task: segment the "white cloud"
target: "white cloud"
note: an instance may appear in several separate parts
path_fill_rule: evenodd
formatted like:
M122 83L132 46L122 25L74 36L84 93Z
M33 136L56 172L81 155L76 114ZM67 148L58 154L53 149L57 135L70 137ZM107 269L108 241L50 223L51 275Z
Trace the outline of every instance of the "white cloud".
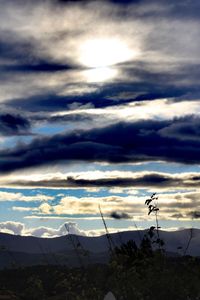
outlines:
M24 231L24 224L23 224L19 222L8 221L4 222L1 222L0 225L0 231L2 232L9 233L17 235L22 235Z
M98 236L103 235L105 234L105 230L103 226L103 223L101 228L90 229L86 230L81 230L78 226L76 222L67 222L63 223L60 227L56 228L49 227L43 226L32 228L27 228L24 224L19 222L8 221L6 222L1 222L0 225L0 232L5 233L13 234L15 235L30 236L34 236L42 238L51 238L55 237L64 236L68 234L68 233L73 234L84 236ZM110 233L127 231L132 230L141 230L145 228L142 226L137 226L134 224L126 227L115 227L109 226L109 231ZM173 231L182 228L174 227L170 227L162 226L162 230Z
M50 214L51 212L51 205L50 205L47 203L43 203L38 207L40 208L38 208L40 212L46 214Z
M166 190L173 191L171 190L190 189L199 189L199 181L192 179L199 176L199 172L188 172L176 173L152 171L145 171L135 172L114 170L116 171L107 171L91 170L91 166L87 167L91 171L84 170L86 171L81 170L85 168L81 166L76 167L81 171L67 172L58 172L58 165L55 172L49 172L49 168L40 168L36 170L30 175L26 174L25 171L17 172L11 175L0 177L0 186L15 187L19 188L23 186L28 189L33 188L40 187L56 189L73 189L82 188L90 192L94 192L99 191L102 186L95 186L95 181L104 179L106 188L106 180L124 179L131 179L136 181L131 188L127 185L122 186L118 185L111 185L107 186L108 190L113 194L118 193L137 194L139 190L145 188L150 190L156 188L157 191ZM3 198L12 200L23 199L20 201L28 201L33 199L33 201L44 201L53 200L54 197L40 194L33 196L24 196L20 193L16 193L0 192L0 202ZM94 186L84 186L84 183L82 186L76 185L68 186L67 181L71 176L76 184L76 180L90 181L94 182ZM142 185L142 181L145 176L151 176L152 174L164 179L164 182L159 183L153 182L148 182L148 186L145 186L145 181ZM65 196L59 192L57 196L60 197ZM186 166L184 170L187 170ZM62 166L60 166L61 170ZM174 183L178 182L178 184Z
M16 193L6 192L0 191L0 202L15 201L20 201L29 202L40 201L38 202L53 200L54 198L55 197L51 196L39 194L32 196L26 196L21 193Z
M135 221L154 220L154 215L148 215L148 208L145 204L145 201L149 196L128 195L130 196L112 196L104 197L83 197L81 198L68 196L62 198L58 204L51 205L51 204L44 205L29 210L29 208L26 210L35 214L25 216L25 219L57 220L62 219L66 219L66 214L68 220L84 220L91 221L100 219L99 205L100 205L105 218L110 219L113 212L130 214L128 215ZM192 212L200 212L200 191L191 191L179 192L175 191L172 193L159 193L157 203L160 209L159 214L159 218L162 220L191 220L193 215ZM14 210L24 211L20 206L18 210L15 206ZM74 217L75 214L79 216Z
M2 232L17 235L35 236L38 237L54 237L66 235L69 233L70 234L82 235L86 235L84 231L79 229L77 223L73 222L69 222L65 223L58 228L57 229L43 226L42 227L32 228L26 228L24 224L19 222L16 222L8 221L6 222L1 222L0 225L0 232ZM66 228L67 225L68 231Z
M12 210L22 212L26 212L31 211L38 210L38 209L31 207L20 207L14 206L13 205Z

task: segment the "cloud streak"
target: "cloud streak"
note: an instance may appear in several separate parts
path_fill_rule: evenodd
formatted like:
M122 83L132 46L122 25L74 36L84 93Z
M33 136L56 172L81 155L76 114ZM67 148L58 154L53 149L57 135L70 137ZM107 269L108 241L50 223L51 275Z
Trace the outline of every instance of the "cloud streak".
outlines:
M96 177L94 172L86 174L82 173L66 175L64 174L59 174L55 177L51 174L44 175L41 179L37 180L37 174L32 180L26 176L20 178L15 175L17 179L11 178L5 178L3 185L21 187L31 187L38 188L42 187L47 188L64 188L68 189L70 188L74 189L105 188L111 189L116 188L120 188L123 192L123 189L131 188L140 189L170 189L199 189L200 179L199 173L189 173L175 174L156 172L124 172L116 171L114 172L98 172Z
M1 151L0 170L1 173L8 172L29 167L32 167L65 161L66 162L82 161L93 162L108 162L114 164L119 163L157 161L176 162L184 164L197 164L200 162L199 157L199 148L200 144L198 127L200 123L199 118L195 118L189 123L187 118L170 121L141 121L132 123L124 122L118 123L107 127L88 130L84 131L78 130L69 134L60 134L45 138L34 139L31 143L27 144L18 145L13 149L6 151Z

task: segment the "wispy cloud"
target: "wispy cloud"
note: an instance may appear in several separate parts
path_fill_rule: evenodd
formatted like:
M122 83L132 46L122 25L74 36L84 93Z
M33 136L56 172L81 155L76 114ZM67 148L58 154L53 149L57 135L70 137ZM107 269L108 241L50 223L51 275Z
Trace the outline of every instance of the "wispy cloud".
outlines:
M54 198L53 196L49 196L41 194L36 195L32 196L27 196L22 193L16 192L8 192L0 191L0 202L15 201L21 201L28 202L37 201L41 202L44 201L53 200Z
M58 188L71 189L78 189L82 188L88 190L95 188L95 189L106 188L113 190L117 187L122 193L124 189L128 193L130 189L145 189L167 190L174 189L172 190L189 189L199 189L200 177L198 172L174 173L176 174L157 172L143 171L139 172L111 171L94 171L90 172L68 173L47 174L41 175L36 174L30 176L26 175L14 175L11 177L6 177L0 184L9 186L18 187L37 188L41 187L46 188L53 188L60 189Z

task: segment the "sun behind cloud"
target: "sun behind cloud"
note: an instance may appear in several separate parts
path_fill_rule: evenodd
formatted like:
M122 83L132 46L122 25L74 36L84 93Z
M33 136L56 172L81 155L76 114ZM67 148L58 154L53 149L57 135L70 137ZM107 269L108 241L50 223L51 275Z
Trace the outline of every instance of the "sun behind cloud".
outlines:
M87 70L83 72L83 74L86 79L88 83L102 82L110 80L114 78L115 78L118 73L117 69L116 69L109 67L100 67L98 68L92 68Z
M94 39L91 39L84 42L81 46L79 50L79 62L90 70L85 71L84 74L88 82L101 82L106 81L113 78L118 74L117 69L112 67L118 64L133 59L137 54L137 52L132 51L126 44L119 39L111 38L98 38Z
M95 39L87 40L80 48L80 57L79 59L81 63L82 64L88 67L93 68L102 68L115 65L119 63L127 61L133 58L133 57L137 54L130 50L127 45L121 41L113 38L109 39L108 38L104 39L100 38L101 39Z

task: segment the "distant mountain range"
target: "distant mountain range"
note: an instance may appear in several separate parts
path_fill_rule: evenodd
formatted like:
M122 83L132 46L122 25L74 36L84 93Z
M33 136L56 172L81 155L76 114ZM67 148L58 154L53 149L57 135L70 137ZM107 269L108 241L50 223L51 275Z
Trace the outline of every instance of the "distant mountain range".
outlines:
M106 235L95 237L93 237L70 235L54 238L40 238L29 236L24 236L12 235L4 233L0 233L0 268L19 266L23 266L43 264L64 264L70 267L83 265L91 263L107 263L109 256L109 245ZM187 248L187 254L195 256L200 256L200 229L188 229L176 231L160 231L160 237L165 241L165 249L168 255L182 255ZM129 231L109 234L113 244L117 246L130 240L134 240L139 245L142 238L147 232L147 230L139 230L137 231ZM191 241L188 248L188 243L191 238Z

